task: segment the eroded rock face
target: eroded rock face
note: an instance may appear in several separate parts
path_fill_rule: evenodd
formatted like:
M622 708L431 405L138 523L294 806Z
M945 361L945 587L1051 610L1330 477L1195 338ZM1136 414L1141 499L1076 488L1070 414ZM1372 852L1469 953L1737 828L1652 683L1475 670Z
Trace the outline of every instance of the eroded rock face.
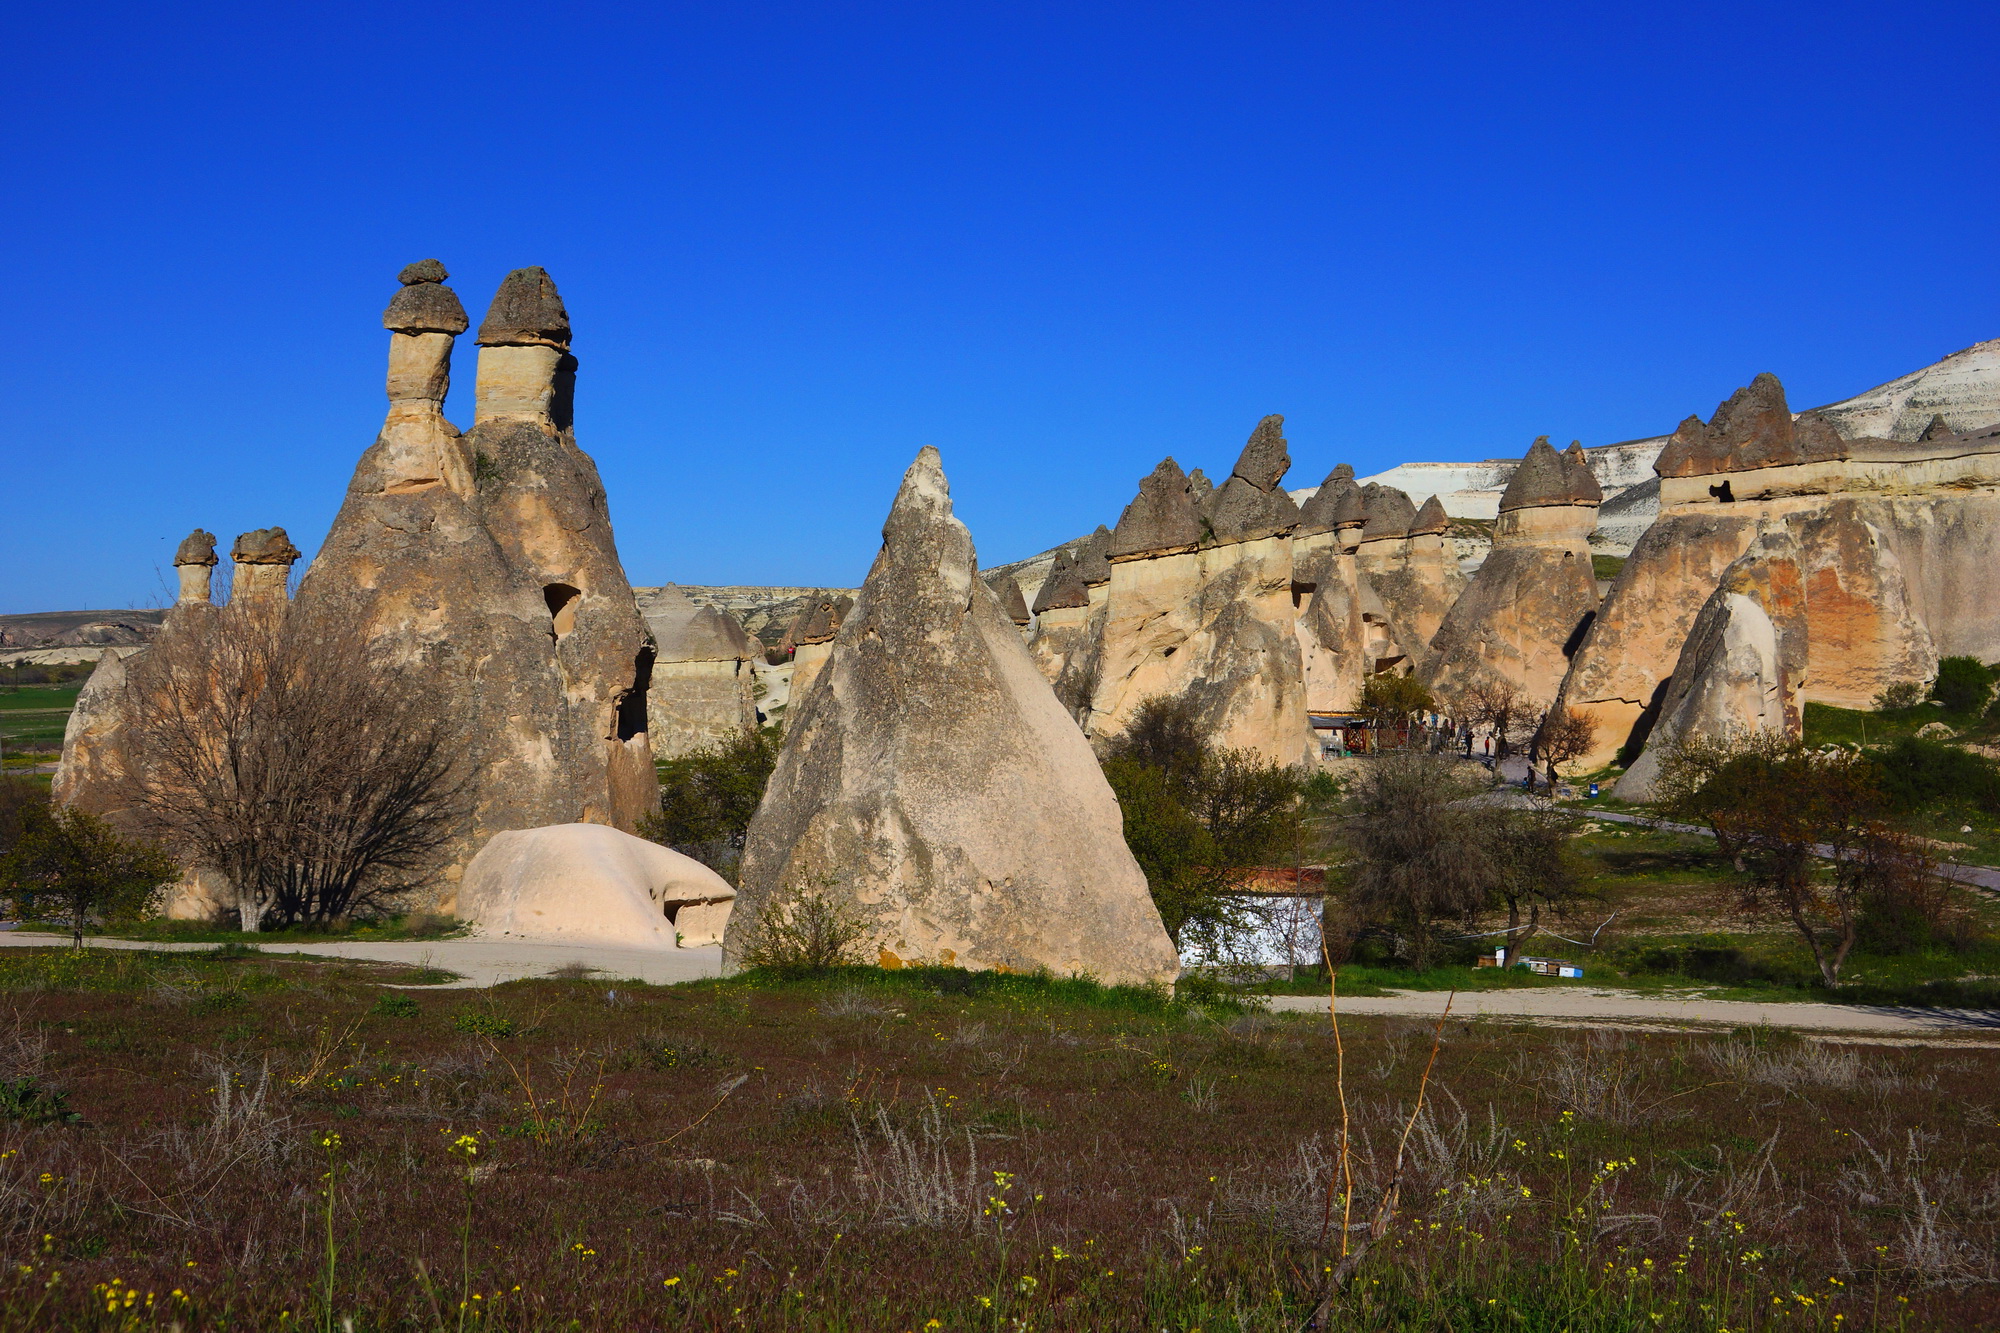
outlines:
M1746 552L1729 566L1697 615L1673 669L1671 680L1643 754L1616 786L1621 799L1643 802L1654 798L1662 759L1681 738L1695 735L1727 746L1762 732L1791 737L1800 735L1804 686L1809 660L1808 596L1799 543L1785 524L1766 527Z
M781 644L792 652L792 673L789 685L788 708L795 713L797 704L809 694L831 653L833 640L855 602L853 598L841 594L819 596L803 608Z
M1019 585L1015 579L1005 576L989 576L988 582L1010 620L1024 630L1031 624L1033 619Z
M1179 963L1123 839L1120 812L1086 741L1039 672L997 599L978 577L971 537L954 516L937 452L926 447L907 473L884 529L884 545L836 642L819 688L797 706L786 746L747 838L738 908L725 943L726 957L737 958L760 913L792 887L824 885L851 901L870 924L869 946L885 965L919 962L1090 975L1108 983L1172 981Z
M568 322L546 274L532 268L509 275L483 328L478 425L463 438L442 416L436 375L414 396L405 368L420 357L447 368L451 333L391 331L390 411L381 437L362 457L325 544L300 587L299 603L361 619L380 648L438 680L464 733L474 809L433 905L450 909L464 864L498 831L585 822L630 829L657 801L657 785L646 728L653 651L617 555L602 484L569 428L574 361L554 340ZM516 351L544 354L536 383ZM408 339L444 339L442 346L411 347Z
M671 583L639 599L640 610L657 650L647 701L648 737L656 758L667 758L722 744L735 733L757 725L753 663L763 650L732 617L712 607L697 604Z
M682 854L606 825L579 823L495 833L467 867L459 897L459 916L475 925L479 936L585 946L658 949L689 948L720 943L736 891L710 868Z
M245 604L282 602L286 599L290 570L301 554L291 543L282 526L239 534L232 547L232 599Z
M1190 480L1169 455L1141 482L1138 496L1124 509L1107 549L1108 557L1118 559L1143 558L1192 550L1203 536L1203 524Z
M1281 484L1289 461L1279 416L1258 423L1227 484L1207 501L1208 530L1193 549L1164 547L1160 536L1185 531L1172 487L1180 469L1167 459L1146 479L1112 539L1111 581L1104 590L1096 657L1084 659L1092 691L1085 722L1093 737L1123 732L1146 700L1163 695L1189 699L1207 734L1220 746L1249 750L1281 763L1298 763L1314 748L1305 709L1304 664L1297 612L1306 590L1294 586L1292 531L1300 514ZM1202 507L1193 477L1184 497L1187 510Z

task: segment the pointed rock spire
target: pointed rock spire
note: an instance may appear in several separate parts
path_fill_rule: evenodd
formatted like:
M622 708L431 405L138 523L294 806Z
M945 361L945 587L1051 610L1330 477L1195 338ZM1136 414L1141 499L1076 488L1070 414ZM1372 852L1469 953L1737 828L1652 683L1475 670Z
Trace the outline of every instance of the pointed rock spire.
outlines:
M1191 492L1192 480L1184 474L1171 455L1161 461L1149 475L1141 480L1137 497L1123 510L1106 552L1108 558L1128 559L1168 553L1193 548L1201 537L1201 519Z
M826 682L795 705L784 749L746 838L737 904L725 941L725 958L738 966L765 913L785 911L793 893L832 891L865 926L868 955L891 967L912 963L1092 976L1106 985L1171 982L1179 966L1141 872L1122 838L1120 809L1088 745L989 590L977 584L974 544L953 511L936 451L926 449L907 473L884 531L883 545L823 672Z
M1299 510L1280 484L1290 465L1287 442L1282 435L1283 417L1276 414L1264 417L1251 434L1229 478L1215 495L1207 510L1212 532L1222 542L1253 540L1293 529L1299 521Z
M1934 413L1930 421L1918 437L1918 442L1929 442L1943 438L1956 433L1941 413Z

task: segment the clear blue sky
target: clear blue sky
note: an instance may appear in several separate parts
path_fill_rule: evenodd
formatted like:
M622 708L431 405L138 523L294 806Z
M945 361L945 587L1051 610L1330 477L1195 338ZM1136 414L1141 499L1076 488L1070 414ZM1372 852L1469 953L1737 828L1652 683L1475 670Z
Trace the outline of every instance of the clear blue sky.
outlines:
M1221 476L1260 414L1285 413L1300 486L1345 459L1365 474L1398 461L1517 455L1536 433L1595 444L1660 432L1768 368L1801 406L1837 399L2000 332L1995 5L1056 5L41 5L12 10L4 48L4 387L12 445L0 490L0 611L154 604L174 542L197 523L224 535L275 522L313 552L384 409L381 313L403 263L439 256L476 322L506 269L540 263L558 280L577 330L579 440L600 464L632 581L852 584L866 571L895 482L919 446L937 444L985 564L999 564L1111 521L1161 454ZM451 416L469 426L472 347L462 340Z

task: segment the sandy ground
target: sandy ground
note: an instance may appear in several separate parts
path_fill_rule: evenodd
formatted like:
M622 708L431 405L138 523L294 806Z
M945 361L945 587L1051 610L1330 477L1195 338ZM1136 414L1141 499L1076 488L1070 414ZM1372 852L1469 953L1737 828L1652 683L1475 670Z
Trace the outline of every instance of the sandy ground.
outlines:
M596 979L636 979L660 985L716 977L721 973L720 946L667 950L604 948L471 938L410 942L380 942L274 943L264 952L389 962L436 967L458 974L462 979L447 986L484 987L507 981L543 976L573 964L591 968ZM159 943L90 938L85 947L198 951L214 948L209 944ZM53 934L0 931L0 947L66 945L68 937Z
M1945 1037L2000 1036L2000 1011L1853 1006L1803 1002L1765 1002L1651 997L1602 988L1578 987L1558 989L1546 988L1458 993L1452 1005L1453 1017L1513 1018L1560 1026L1621 1027L1692 1030L1716 1025L1784 1027L1808 1031L1882 1035ZM1342 1014L1380 1015L1385 1014L1435 1018L1443 1009L1447 996L1439 992L1400 992L1388 996L1341 998ZM1327 1013L1328 1001L1319 996L1274 996L1270 1007L1281 1011Z

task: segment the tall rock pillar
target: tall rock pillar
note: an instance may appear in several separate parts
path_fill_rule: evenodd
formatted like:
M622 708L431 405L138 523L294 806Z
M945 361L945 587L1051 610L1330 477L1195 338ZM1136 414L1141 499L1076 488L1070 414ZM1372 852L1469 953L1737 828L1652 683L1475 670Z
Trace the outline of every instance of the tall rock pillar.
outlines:
M179 584L176 606L208 605L212 603L212 574L219 561L215 551L215 535L197 527L178 547L174 560Z
M232 547L233 572L231 596L233 602L243 605L281 603L285 601L291 568L301 554L291 543L282 526L240 534Z

